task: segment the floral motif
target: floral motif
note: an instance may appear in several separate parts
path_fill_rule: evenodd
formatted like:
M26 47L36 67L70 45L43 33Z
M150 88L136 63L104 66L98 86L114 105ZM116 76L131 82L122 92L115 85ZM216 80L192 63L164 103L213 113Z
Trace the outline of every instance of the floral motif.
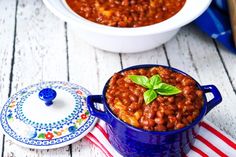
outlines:
M83 120L87 118L87 115L86 114L82 114L81 117Z
M14 101L9 104L9 108L14 108L16 106L16 102Z
M82 95L82 92L79 90L77 90L76 93L80 95Z
M80 118L76 120L76 124L80 125L80 124L84 121Z
M7 116L8 119L12 119L13 117L13 115L11 111Z
M44 133L40 133L38 136L38 138L42 139L46 139L50 140L56 137L58 137L66 134L67 132L74 133L76 132L78 128L84 120L85 121L89 116L89 111L87 110L80 116L81 117L77 119L74 125L68 127L60 130L56 130L51 132Z
M76 126L70 126L68 129L68 131L72 133L76 132L77 129Z
M63 129L57 130L50 132L45 132L47 133L42 132L37 135L37 134L34 128L32 127L29 128L29 126L25 124L19 125L18 126L24 126L24 128L27 128L27 131L22 127L19 129L17 130L23 130L25 131L20 131L24 133L24 137L37 138L41 139L45 139L50 140L56 137L58 137L67 134L67 132L74 133L76 132L78 127L84 122L82 121L86 121L90 114L88 110L84 110L86 111L82 114L80 116L75 122L75 124L71 126L67 126L69 127ZM12 111L10 110L9 109L7 116L8 120L12 120L15 124L13 117ZM16 121L18 122L17 124L21 122Z
M45 133L45 138L49 140L50 140L54 137L53 133L49 132L48 131L46 135Z
M58 131L54 131L53 133L58 136L61 136L62 134L62 132L60 131L56 132Z
M90 114L88 110L84 112L86 113L84 114L89 115Z

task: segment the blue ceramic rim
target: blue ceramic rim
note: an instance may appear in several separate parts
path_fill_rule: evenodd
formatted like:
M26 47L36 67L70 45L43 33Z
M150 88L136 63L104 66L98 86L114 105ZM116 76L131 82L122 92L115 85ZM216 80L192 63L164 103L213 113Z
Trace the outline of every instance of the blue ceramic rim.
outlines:
M123 72L129 70L137 69L142 68L163 67L171 70L175 72L180 73L193 79L196 83L198 88L203 91L203 100L204 102L200 113L196 119L191 123L187 126L181 129L168 131L149 131L142 129L137 128L127 123L126 123L117 117L111 110L107 102L105 95L109 82L111 78L109 78L104 87L102 97L104 106L108 112L106 112L106 114L108 113L113 116L111 117L117 120L124 125L130 129L141 133L145 133L157 135L167 135L176 134L182 132L183 132L192 128L196 125L199 124L205 115L207 110L207 101L205 93L202 88L202 87L196 80L186 73L178 69L174 68L170 66L155 64L139 64L141 65L136 65L125 68L118 72L117 73Z

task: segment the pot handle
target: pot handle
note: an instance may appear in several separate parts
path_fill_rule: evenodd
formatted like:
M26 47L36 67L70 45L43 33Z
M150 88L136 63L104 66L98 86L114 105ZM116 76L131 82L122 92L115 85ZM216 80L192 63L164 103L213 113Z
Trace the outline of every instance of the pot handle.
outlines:
M219 91L216 86L212 85L204 85L206 86L202 86L203 92L206 93L211 93L213 94L213 98L209 101L207 103L207 109L206 114L217 105L222 101L222 97Z
M110 124L111 120L105 107L104 106L104 111L99 110L95 107L95 103L97 103L104 104L102 103L103 101L102 95L90 95L88 96L87 97L87 104L90 114L101 119L106 122Z

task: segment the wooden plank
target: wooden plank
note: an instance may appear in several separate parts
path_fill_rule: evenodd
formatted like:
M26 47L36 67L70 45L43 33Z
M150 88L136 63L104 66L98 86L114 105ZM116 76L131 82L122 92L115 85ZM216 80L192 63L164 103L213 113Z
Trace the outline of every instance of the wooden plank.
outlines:
M153 64L168 65L168 62L165 54L165 50L163 46L161 46L157 48L152 50L140 53L128 54L122 54L122 60L123 66L124 68L135 65L140 64Z
M0 1L0 44L1 42L0 51L0 101L0 108L2 107L7 100L9 92L10 78L10 73L12 58L14 36L15 18L15 12L16 2L15 0L12 0L8 1ZM4 145L3 143L4 141L2 133L0 133L0 155L3 153Z
M234 66L236 62L236 59L235 54L232 53L227 50L220 45L218 44L216 45L218 49L217 49L219 53L221 59L224 67L226 71L227 77L228 75L229 81L230 83L233 88L234 94L233 93L232 91L232 96L233 94L235 98L236 92L236 67ZM235 122L236 120L236 114L233 114L233 117L234 123L230 125L232 125L232 129L236 130ZM233 107L233 106L235 103L235 101L233 100L231 100L232 108L232 110L236 110ZM234 133L233 137L236 139L236 135ZM227 128L226 132L228 130Z
M219 53L220 56L227 72L228 77L229 75L230 81L234 89L234 92L236 92L236 67L234 66L236 62L236 54L235 54L231 52L230 52L220 45L218 43L217 45Z
M236 114L235 105L236 99L235 94L231 85L225 69L218 54L215 46L212 40L204 35L195 28L191 26L187 26L178 35L177 37L166 44L167 54L171 64L173 66L183 70L191 75L203 85L209 84L213 84L217 86L221 93L223 98L223 102L212 110L206 117L210 121L214 123L218 127L232 136L232 137L236 138Z
M120 70L121 68L119 55L117 54L112 53L103 51L92 47L85 42L81 39L80 40L79 35L74 28L69 25L68 30L68 37L69 57L69 61L70 81L74 82L78 82L80 85L85 87L93 93L99 94L101 91L107 79L115 72Z
M17 18L17 26L16 39L13 69L12 94L24 87L28 85L42 81L49 80L67 80L67 71L66 50L65 37L64 22L60 21L45 8L41 1L35 0L21 0L18 5ZM64 147L59 149L47 150L35 150L31 149L23 148L15 144L8 138L6 138L4 156L23 156L34 157L38 156L42 157L57 156L62 157L70 156L69 147Z
M89 45L79 38L79 34L74 26L68 25L68 43L69 61L70 81L77 83L86 88L93 94L101 94L104 85L108 78L115 72L119 71L121 68L120 59L119 55L102 51L94 48ZM99 149L86 140L81 140L83 141L73 144L72 151L72 156L90 156L92 157L105 156Z

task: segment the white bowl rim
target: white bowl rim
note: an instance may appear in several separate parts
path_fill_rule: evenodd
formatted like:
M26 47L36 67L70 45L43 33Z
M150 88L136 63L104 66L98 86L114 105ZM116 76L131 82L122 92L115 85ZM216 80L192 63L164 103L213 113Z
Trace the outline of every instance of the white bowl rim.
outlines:
M147 26L134 28L125 28L113 27L104 25L89 21L89 20L83 18L72 11L66 3L65 0L43 0L44 3L50 11L63 20L74 25L80 29L81 29L92 32L109 35L114 36L134 36L147 35L163 33L177 29L191 22L201 15L208 7L210 4L212 0L186 0L186 2L182 9L175 15L172 17L162 22L155 24Z

